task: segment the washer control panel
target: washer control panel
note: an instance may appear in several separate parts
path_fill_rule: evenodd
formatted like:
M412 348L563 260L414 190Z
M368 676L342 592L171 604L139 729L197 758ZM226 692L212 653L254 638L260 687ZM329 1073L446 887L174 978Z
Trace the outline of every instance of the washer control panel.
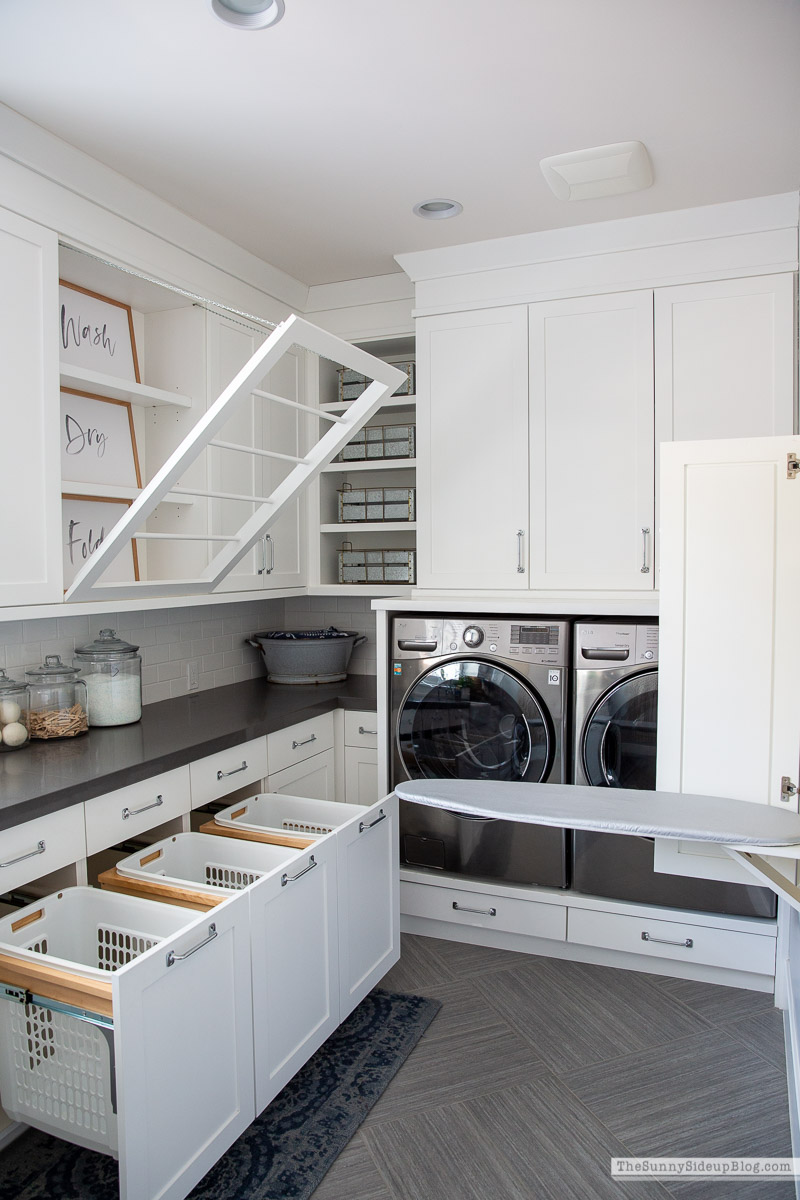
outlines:
M607 667L658 664L659 629L657 624L641 624L607 621L576 623L574 638L574 661L577 668Z

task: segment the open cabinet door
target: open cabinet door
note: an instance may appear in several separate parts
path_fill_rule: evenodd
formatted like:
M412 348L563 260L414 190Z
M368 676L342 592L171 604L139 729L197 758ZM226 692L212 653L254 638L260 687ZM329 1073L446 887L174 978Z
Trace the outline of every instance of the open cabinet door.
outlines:
M660 638L657 789L735 798L797 811L800 755L798 683L800 679L800 437L774 437L664 444L661 451L661 524ZM655 856L656 869L670 873L752 884L752 877L721 848L715 852L697 843L658 841ZM795 861L774 860L775 869L794 882Z
M66 600L106 600L143 595L157 597L172 595L207 594L215 589L274 524L285 514L289 506L377 410L385 396L398 388L406 377L400 370L293 315L283 322L255 352L102 541L75 578L66 595ZM293 348L337 361L373 380L343 415L322 412L292 398L260 390L259 385ZM237 405L251 395L299 411L310 413L332 425L301 458L273 449L230 443L217 438ZM195 579L112 582L103 582L104 572L133 539L145 541L155 539L204 541L219 549L200 576ZM228 492L180 488L180 477L208 445L293 465L267 495L234 495ZM233 500L256 507L236 532L197 534L157 533L143 529L144 523L169 492L205 497L218 502Z
M249 900L244 891L212 909L119 970L112 977L117 1081L120 1183L120 1200L182 1200L254 1119L253 1040L250 953Z

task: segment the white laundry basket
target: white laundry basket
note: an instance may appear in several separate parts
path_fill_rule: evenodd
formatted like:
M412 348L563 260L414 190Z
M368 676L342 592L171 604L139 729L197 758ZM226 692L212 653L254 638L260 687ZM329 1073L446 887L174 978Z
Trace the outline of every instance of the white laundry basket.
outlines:
M12 1118L89 1148L117 1157L117 1126L113 1060L113 1026L109 1023L93 1024L42 1005L12 999L0 983L0 1091L4 1108ZM191 921L193 914L173 906L77 886L47 897L0 920L0 952L28 964L40 963L44 955L49 965L90 979L107 980L109 974Z
M183 887L190 883L194 890L216 893L241 890L271 871L289 862L300 854L300 850L196 833L181 833L168 838L118 862L116 868L120 875Z
M360 812L367 810L362 806L274 793L263 793L249 798L215 813L214 822L228 828L282 834L292 834L308 838L317 838L328 834Z

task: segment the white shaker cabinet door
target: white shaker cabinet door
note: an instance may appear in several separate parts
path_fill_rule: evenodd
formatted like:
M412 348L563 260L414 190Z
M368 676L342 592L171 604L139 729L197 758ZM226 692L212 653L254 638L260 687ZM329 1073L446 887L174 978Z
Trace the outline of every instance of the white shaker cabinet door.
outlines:
M337 830L339 887L339 934L340 1020L344 1019L381 979L400 957L398 799L392 794L363 811Z
M660 289L655 292L656 430L658 441L684 441L711 438L758 437L793 433L794 405L793 355L794 335L794 277L787 274L699 283Z
M329 835L290 861L282 871L273 873L249 888L253 943L252 976L254 1002L256 1111L261 1112L340 1023L336 935L337 889L337 863L335 835Z
M0 604L8 606L56 602L62 599L62 572L59 427L58 247L56 234L5 210L0 210L0 383L3 417L0 447L0 493L4 517L0 522Z
M653 589L654 583L654 488L652 291L641 291L534 304L530 307L530 442L531 508L530 587L535 588Z
M121 1200L182 1200L254 1119L253 1052L253 1016L250 977L250 940L248 896L242 892L194 920L187 911L187 927L116 971L112 978L119 1123Z
M416 334L418 451L418 584L422 587L496 589L527 588L527 434L528 424L526 307L517 306L418 319Z
M798 721L800 554L800 472L793 473L788 459L800 455L800 437L781 437L675 443L663 446L661 492L662 524L657 785L660 790L722 796L797 810L799 798L782 781L799 786L800 725ZM692 843L658 842L656 849L656 867L673 873L752 883L752 879L724 853ZM787 859L778 868L786 873Z

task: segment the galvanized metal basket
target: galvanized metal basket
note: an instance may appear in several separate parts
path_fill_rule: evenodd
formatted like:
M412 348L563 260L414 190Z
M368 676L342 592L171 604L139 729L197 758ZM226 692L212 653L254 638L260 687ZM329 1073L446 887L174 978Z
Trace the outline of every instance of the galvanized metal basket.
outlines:
M414 521L416 517L415 508L415 487L383 487L355 488L346 482L339 490L339 518L340 523L357 522Z
M393 425L386 424L366 426L356 433L343 449L335 461L339 462L384 459L415 458L415 424Z
M369 377L347 368L342 368L338 370L339 380L339 401L346 401L354 400L360 396L371 381ZM413 395L415 391L415 364L413 360L393 362L392 365L406 374L406 379L392 395L396 396Z
M416 551L412 549L353 549L351 543L345 541L338 553L339 561L339 583L368 584L401 583L414 584L416 575Z

